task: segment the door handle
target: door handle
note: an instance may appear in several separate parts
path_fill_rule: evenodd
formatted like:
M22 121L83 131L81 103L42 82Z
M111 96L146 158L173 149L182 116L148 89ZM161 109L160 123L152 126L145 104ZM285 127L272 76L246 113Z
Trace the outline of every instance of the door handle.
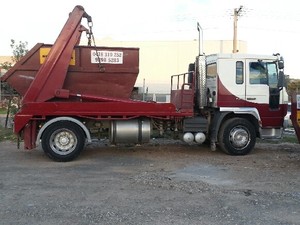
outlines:
M247 98L247 100L255 100L257 99L253 97L251 98Z

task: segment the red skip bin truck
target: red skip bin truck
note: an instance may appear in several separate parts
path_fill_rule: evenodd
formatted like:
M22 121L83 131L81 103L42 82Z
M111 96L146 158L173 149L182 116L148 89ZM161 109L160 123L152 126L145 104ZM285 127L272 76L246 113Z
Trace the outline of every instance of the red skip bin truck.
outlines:
M22 96L21 107L14 119L14 132L23 139L25 149L33 149L40 143L44 151L49 157L57 161L69 161L75 159L84 148L86 143L92 142L99 134L107 136L112 144L125 143L143 144L150 141L151 132L155 129L162 133L167 130L182 134L184 142L209 143L213 151L218 147L225 152L232 155L245 155L253 149L257 138L281 138L284 120L287 110L288 97L284 86L283 59L278 55L269 56L241 54L216 54L206 56L200 53L195 62L190 64L187 73L171 76L171 103L161 103L141 101L130 98L139 70L139 48L96 47L90 44L93 39L92 28L92 18L87 14L82 6L75 6L57 39L53 45L37 44L1 78ZM89 46L78 46L82 32L87 32ZM87 19L88 29L80 24L83 17Z

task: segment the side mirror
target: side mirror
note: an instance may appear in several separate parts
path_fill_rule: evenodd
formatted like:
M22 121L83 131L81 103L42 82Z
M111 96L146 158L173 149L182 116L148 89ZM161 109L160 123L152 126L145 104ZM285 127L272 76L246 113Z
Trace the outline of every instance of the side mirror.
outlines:
M278 86L278 88L283 89L281 88L285 87L286 83L285 80L285 76L283 71L279 71Z
M282 56L281 56L279 60L278 61L278 66L280 70L284 69L284 60Z

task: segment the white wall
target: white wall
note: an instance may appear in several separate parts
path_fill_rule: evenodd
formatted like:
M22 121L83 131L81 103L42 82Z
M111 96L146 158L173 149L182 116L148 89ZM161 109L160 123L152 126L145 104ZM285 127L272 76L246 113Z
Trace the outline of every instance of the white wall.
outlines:
M136 47L140 48L140 72L135 86L143 86L143 81L145 78L145 85L148 89L149 93L170 93L170 81L171 75L183 73L187 72L189 63L195 62L194 61L199 52L198 40L184 41L143 41L135 42L115 41L111 39L96 40L96 46L132 47ZM226 40L221 40L219 41L204 41L203 46L203 50L205 54L222 53L232 53L232 41ZM238 44L240 53L247 53L247 46L245 41L239 41Z

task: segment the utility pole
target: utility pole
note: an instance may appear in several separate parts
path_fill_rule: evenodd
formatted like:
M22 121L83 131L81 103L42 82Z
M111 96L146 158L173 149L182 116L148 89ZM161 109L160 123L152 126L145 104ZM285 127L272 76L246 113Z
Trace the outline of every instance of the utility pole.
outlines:
M243 6L238 7L240 8L235 8L234 11L234 28L233 43L233 53L237 53L238 52L237 47L237 24L238 18L240 15L242 11Z

